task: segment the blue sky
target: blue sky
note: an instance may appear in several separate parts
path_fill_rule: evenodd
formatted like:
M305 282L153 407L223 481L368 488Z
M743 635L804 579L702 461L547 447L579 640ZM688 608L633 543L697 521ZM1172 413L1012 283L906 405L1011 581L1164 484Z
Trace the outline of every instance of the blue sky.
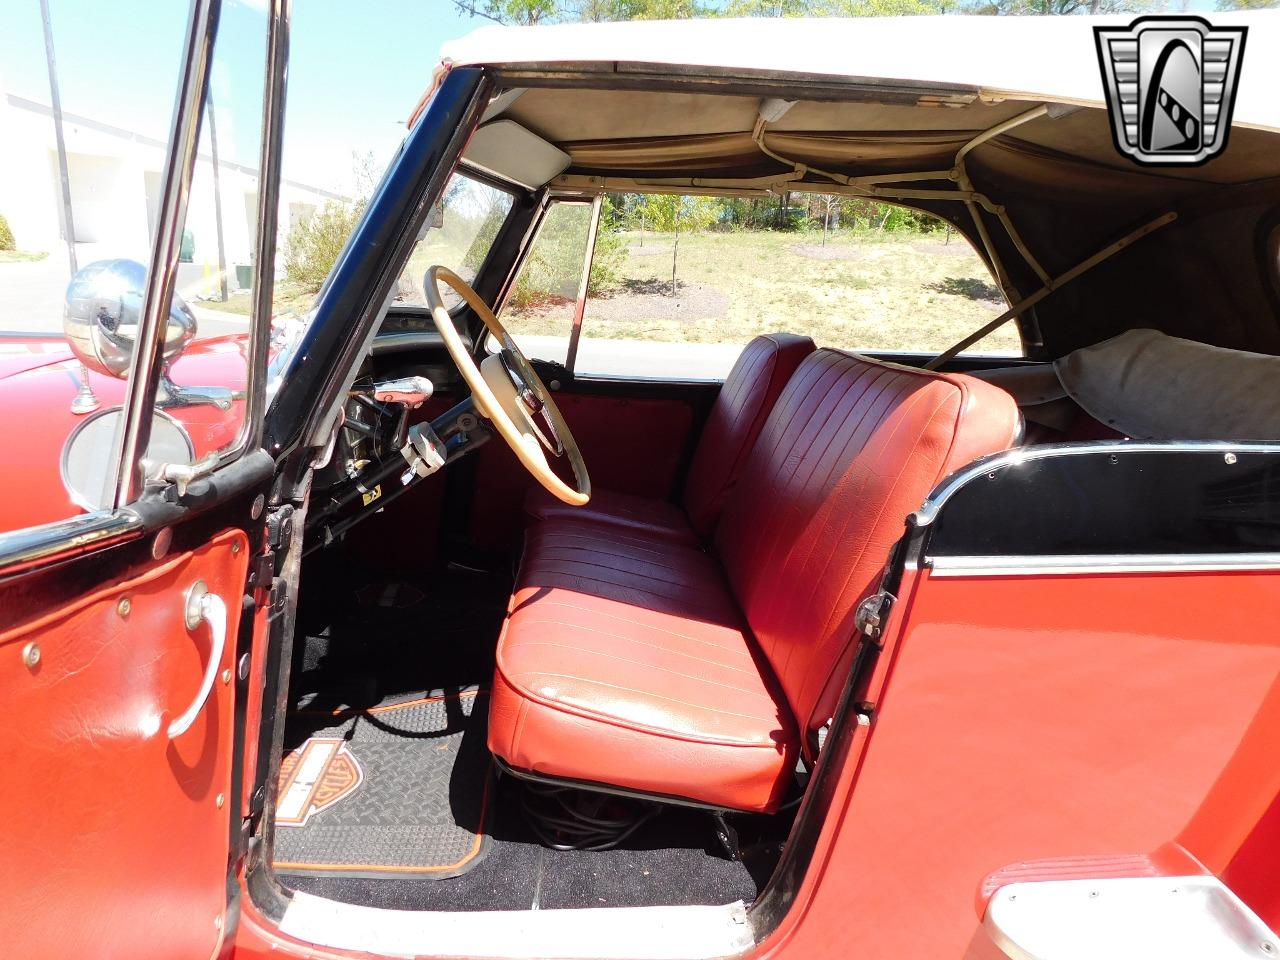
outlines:
M442 43L489 23L460 15L451 0L294 0L284 176L348 194L354 188L352 152L372 151L381 169L403 137L405 120L425 89ZM184 0L50 0L64 110L161 138L167 136L187 8ZM263 0L225 0L224 41L215 58L214 91L220 103L240 129L218 129L223 155L255 166L261 91ZM50 102L38 0L0 0L0 84L8 93L45 103ZM1213 0L1169 0L1169 8L1207 10Z
M488 23L459 15L450 0L294 0L284 176L344 192L351 188L352 152L370 150L384 163L404 136L403 123L425 88L442 43ZM160 138L167 136L188 5L180 0L50 0L63 109ZM215 56L215 86L238 124L258 123L263 46L256 36L263 17L259 0L229 0L224 21L227 41ZM0 5L0 82L8 93L48 104L50 98L38 0L4 0ZM256 165L255 131L219 131L219 141L241 161Z

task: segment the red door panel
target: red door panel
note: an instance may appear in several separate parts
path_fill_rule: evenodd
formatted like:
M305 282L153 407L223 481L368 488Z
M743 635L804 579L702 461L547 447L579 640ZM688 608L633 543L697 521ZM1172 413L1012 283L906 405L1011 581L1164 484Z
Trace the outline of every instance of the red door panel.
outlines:
M829 816L796 908L765 946L769 956L846 957L852 944L865 957L929 957L963 960L1002 956L984 932L975 902L983 879L992 871L1026 860L1142 854L1178 840L1206 864L1205 839L1250 805L1255 809L1244 830L1260 842L1276 828L1243 787L1252 779L1261 797L1275 794L1275 743L1280 742L1280 717L1272 698L1280 666L1280 574L1257 572L960 578L920 577L915 593L899 605L900 631L877 665L877 686L887 681L862 755L844 768L839 794L849 798ZM1243 897L1257 865L1227 856L1239 871ZM1236 782L1222 799L1224 771Z
M556 397L557 402L587 461L593 485L625 493L660 498L672 497L694 419L694 410L685 400L652 398L630 398L580 393Z
M0 689L4 690L5 736L0 741L0 822L10 824L0 848L0 930L4 931L3 955L28 960L66 960L73 957L208 958L221 943L226 897L229 818L238 805L230 795L234 693L231 669L249 551L244 533L224 532L196 551L162 560L137 577L69 602L62 608L0 634ZM206 622L189 631L184 618L184 594L200 579L227 607L227 640L209 697L189 729L171 740L168 727L195 699L211 655L212 631Z
M588 393L559 393L554 397L584 457L593 487L657 498L673 498L696 418L694 406L687 398L634 398ZM518 542L523 525L522 505L526 492L534 482L500 439L484 446L477 457L475 490L471 516L472 542L479 546L489 547Z

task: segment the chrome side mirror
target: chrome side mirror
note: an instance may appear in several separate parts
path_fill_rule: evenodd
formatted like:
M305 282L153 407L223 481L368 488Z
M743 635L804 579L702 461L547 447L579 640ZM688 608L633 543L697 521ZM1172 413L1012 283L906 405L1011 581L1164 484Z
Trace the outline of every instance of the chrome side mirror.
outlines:
M79 270L68 285L64 315L64 332L71 349L86 368L101 374L123 379L128 375L135 346L147 269L140 263L125 259L96 261ZM166 365L178 356L196 335L198 322L188 305L175 293L172 300L164 338L163 357Z
M124 380L131 366L141 314L141 303L147 270L140 262L124 259L95 261L78 271L67 288L63 327L69 345L85 369ZM172 298L163 340L162 363L156 405L162 408L199 405L211 405L225 411L244 393L224 387L180 387L169 379L168 365L178 357L197 334L197 321L193 311L176 292ZM72 413L81 414L96 408L97 403L86 377L72 405Z
M94 511L108 507L113 496L118 462L116 444L123 419L121 407L113 407L94 414L78 424L68 437L64 445L61 458L61 478L73 502L85 510ZM157 474L162 467L191 465L194 460L194 446L188 433L178 421L163 412L154 411L150 439L143 467L149 477Z

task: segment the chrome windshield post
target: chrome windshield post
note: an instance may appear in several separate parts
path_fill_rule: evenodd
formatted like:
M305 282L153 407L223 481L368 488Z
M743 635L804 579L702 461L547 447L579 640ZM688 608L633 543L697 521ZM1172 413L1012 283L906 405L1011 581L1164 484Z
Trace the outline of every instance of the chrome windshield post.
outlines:
M200 129L221 8L221 0L192 0L179 84L172 121L168 153L162 175L157 223L141 304L137 347L124 398L125 419L115 447L120 468L114 500L118 509L136 500L144 484L142 461L150 440L150 416L158 384L156 375L163 362L164 335L169 304L174 293L182 231L194 173Z

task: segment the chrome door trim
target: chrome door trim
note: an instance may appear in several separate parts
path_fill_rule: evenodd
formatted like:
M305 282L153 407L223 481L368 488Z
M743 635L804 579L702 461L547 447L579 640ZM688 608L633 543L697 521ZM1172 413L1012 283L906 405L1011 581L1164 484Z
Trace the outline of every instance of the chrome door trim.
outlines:
M1280 570L1280 553L1247 553L1147 554L1006 556L945 556L930 558L926 561L932 577L993 577L1086 574L1118 574L1160 572L1182 573L1227 571Z
M114 503L119 509L136 500L145 484L141 462L150 441L150 413L155 399L168 307L174 293L179 250L195 165L201 124L222 0L192 0L169 141L170 145L163 172L156 229L142 299L135 355L124 398L125 421L117 449L118 476Z
M934 522L947 501L970 482L1003 468L1015 467L1023 463L1059 457L1124 453L1173 453L1270 454L1280 453L1280 443L1252 441L1146 441L1107 440L1091 442L1052 444L1015 448L978 460L947 477L936 487L918 510L912 515L917 526L926 526Z
M38 526L0 534L0 577L14 575L35 567L76 557L139 536L144 526L140 517L128 510L107 510L78 516Z
M223 463L238 456L244 450L261 444L266 404L266 389L275 275L275 259L278 242L278 213L284 115L287 98L287 67L290 44L291 0L270 0L267 61L263 107L263 131L259 163L257 220L258 242L253 270L253 297L247 377L248 392L240 443L222 456Z

